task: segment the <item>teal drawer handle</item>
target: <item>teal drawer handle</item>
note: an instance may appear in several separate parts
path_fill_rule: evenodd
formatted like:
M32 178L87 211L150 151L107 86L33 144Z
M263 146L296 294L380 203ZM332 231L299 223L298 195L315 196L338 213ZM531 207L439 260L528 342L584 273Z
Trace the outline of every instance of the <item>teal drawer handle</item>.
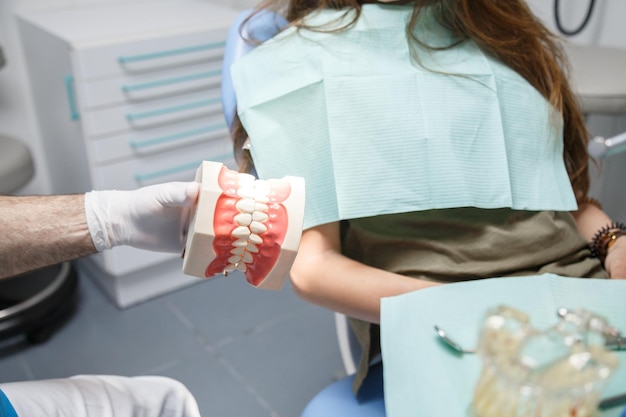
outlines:
M226 129L227 127L226 122L220 123L201 128L190 130L171 135L156 138L140 141L129 141L130 146L134 149L139 149L175 141L202 134L217 131L221 129Z
M77 109L76 101L74 91L74 79L73 75L67 75L64 80L70 113L71 120L80 120L80 115Z
M139 174L134 175L136 182L141 183L147 181L158 179L158 178L174 174L181 172L192 170L196 170L201 164L203 160L199 160L199 161L194 162L173 167L149 173ZM209 158L203 159L206 160L210 160L216 162L230 162L233 158L233 154L230 152L219 155L214 155Z
M148 118L161 116L167 114L208 106L216 104L221 103L221 97L217 97L208 100L204 100L187 104L176 106L150 111L138 113L130 113L126 114L126 119L131 121Z
M174 174L185 171L197 169L200 165L202 161L195 162L177 166L149 173L141 174L135 174L134 176L137 182L142 182Z
M185 76L166 79L156 81L137 84L131 85L123 85L121 88L123 92L129 92L143 90L162 87L164 86L193 81L219 76L222 74L221 69L212 71L193 74Z
M124 56L118 57L118 62L121 64L125 64L134 62L150 60L191 53L220 48L225 47L225 41L218 42L182 48L169 50L152 53L129 56Z

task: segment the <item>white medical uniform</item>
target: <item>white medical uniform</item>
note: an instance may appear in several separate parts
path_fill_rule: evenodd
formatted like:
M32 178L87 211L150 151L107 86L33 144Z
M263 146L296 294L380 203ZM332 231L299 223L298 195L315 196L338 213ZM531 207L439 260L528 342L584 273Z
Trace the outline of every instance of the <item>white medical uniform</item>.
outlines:
M170 378L158 376L146 376L132 377L101 375L80 375L69 378L29 381L0 384L0 388L4 393L13 407L18 417L199 417L200 415L196 401L187 388L180 382Z

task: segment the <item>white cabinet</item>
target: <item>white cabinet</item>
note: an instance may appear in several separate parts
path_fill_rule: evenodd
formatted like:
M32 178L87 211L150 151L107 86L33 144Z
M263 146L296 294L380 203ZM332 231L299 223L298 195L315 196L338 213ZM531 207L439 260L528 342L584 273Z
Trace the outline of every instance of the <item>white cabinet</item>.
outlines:
M218 161L235 168L231 142L222 113L220 87L224 42L230 25L238 11L196 0L153 0L95 6L56 9L18 14L19 29L23 44L53 193L78 193L96 189L132 189L151 184L177 180L191 181L202 160ZM196 280L178 273L179 255L155 253L124 247L89 257L87 270L101 282L122 308ZM147 273L167 276L144 279Z

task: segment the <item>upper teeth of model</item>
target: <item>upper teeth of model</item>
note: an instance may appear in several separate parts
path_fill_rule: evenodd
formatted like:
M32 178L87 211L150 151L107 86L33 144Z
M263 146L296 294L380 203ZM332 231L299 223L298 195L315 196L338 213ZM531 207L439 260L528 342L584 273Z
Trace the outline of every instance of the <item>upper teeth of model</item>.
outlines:
M269 219L268 213L269 207L267 204L269 200L270 186L265 180L256 180L252 175L240 173L238 176L238 182L239 186L237 193L239 199L235 205L239 212L234 218L236 226L231 235L236 239L233 243L232 255L228 260L228 264L223 271L225 275L236 270L243 272L247 271L247 264L253 262L253 253L258 253L259 250L257 246L264 242L260 235L267 231L267 227L264 223Z

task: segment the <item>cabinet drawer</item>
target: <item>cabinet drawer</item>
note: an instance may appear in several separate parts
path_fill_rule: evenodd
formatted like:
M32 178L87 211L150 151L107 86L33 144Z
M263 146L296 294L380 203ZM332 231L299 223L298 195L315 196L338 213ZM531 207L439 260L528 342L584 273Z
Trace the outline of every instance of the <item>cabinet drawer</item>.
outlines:
M92 168L93 185L94 189L133 189L152 184L173 181L192 181L198 168L203 160L210 160L223 163L231 169L235 169L234 157L230 141L224 140L217 140L180 149L175 152L162 153L108 164Z
M105 269L108 273L119 276L127 274L152 266L176 259L180 259L181 254L148 251L127 246L119 246L109 250L98 254L92 258L101 268Z
M224 42L227 29L222 29L154 39L106 45L95 47L73 50L72 59L74 66L74 76L81 81L89 81L117 77L124 75L159 71L171 68L188 66L204 62L221 62L224 51Z
M83 116L83 125L86 135L89 139L115 134L136 130L148 129L202 117L209 117L213 115L222 115L222 106L219 91L209 90L197 93L140 103L134 103L116 107L85 112Z
M81 82L76 85L82 107L87 110L123 105L129 103L148 101L194 92L220 88L222 67L220 62L211 62L203 64L152 73L137 75L131 75L89 82Z
M222 114L199 118L158 128L141 131L134 131L116 135L99 138L89 142L88 145L92 147L92 163L100 165L130 158L141 157L163 152L173 151L187 146L219 140L231 143L229 131Z

